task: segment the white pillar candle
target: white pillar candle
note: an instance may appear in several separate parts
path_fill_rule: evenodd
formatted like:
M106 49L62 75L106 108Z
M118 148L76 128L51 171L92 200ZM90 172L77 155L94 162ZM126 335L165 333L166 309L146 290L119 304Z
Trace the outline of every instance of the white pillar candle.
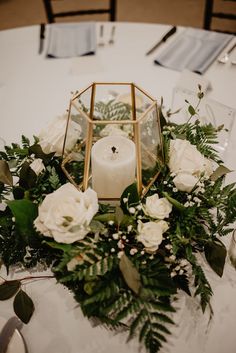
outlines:
M91 151L92 173L92 187L97 193L99 198L120 198L125 188L135 181L136 152L134 142L129 139L122 136L108 136L98 140L93 146Z

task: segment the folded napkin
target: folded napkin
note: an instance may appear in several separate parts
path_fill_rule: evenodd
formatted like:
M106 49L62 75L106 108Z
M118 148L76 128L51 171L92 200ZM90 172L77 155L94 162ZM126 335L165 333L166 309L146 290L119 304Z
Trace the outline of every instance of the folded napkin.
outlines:
M203 74L233 37L232 35L221 33L192 28L185 28L176 38L154 61L157 64L179 71L186 69L202 74Z
M94 22L82 22L80 23L55 23L50 25L49 32L49 37L47 53L47 57L58 58L62 58L75 57L85 55L94 54L96 50L96 28Z

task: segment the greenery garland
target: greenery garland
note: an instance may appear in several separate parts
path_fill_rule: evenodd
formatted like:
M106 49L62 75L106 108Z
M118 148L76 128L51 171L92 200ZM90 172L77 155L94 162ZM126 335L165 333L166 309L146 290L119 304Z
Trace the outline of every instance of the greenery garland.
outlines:
M39 208L46 196L59 189L68 182L61 169L61 157L53 153L46 154L41 147L39 138L35 137L33 144L23 135L21 145L13 143L5 148L5 152L0 152L0 201L5 205L0 212L0 257L7 270L13 265L19 264L25 268L32 268L40 264L51 269L58 282L63 284L71 291L86 317L97 320L109 329L122 329L128 332L128 340L136 336L150 353L158 352L170 333L173 323L174 301L180 290L199 298L203 313L208 306L212 314L210 303L212 289L197 259L197 254L203 255L216 273L222 277L226 254L226 248L219 239L232 231L231 225L236 219L236 190L234 184L224 185L224 176L229 170L223 166L214 147L219 130L211 125L200 125L197 109L188 104L190 118L187 123L179 125L168 122L164 117L160 107L164 154L164 164L160 166L160 176L142 201L138 196L135 184L127 188L122 195L120 206L113 207L109 205L100 204L98 212L94 215L85 236L72 243L57 242L46 234L40 234L34 224L39 212ZM189 191L177 189L175 179L177 175L170 170L170 149L171 141L189 141L202 156L218 165L208 178L203 171L199 176L197 182ZM34 305L32 300L21 287L22 283L27 283L27 278L16 280L5 280L0 286L0 300L5 300L14 296L14 310L24 323L28 323L34 311ZM140 228L154 223L159 225L168 224L158 245L150 249L140 238ZM158 199L165 200L171 208L165 223L148 209L148 203L153 195L159 195ZM109 117L109 112L114 115L117 106L112 107L110 101L107 106L103 103L97 104L96 111ZM40 173L36 173L31 163L36 159L41 159L44 167ZM130 107L119 103L119 107L125 116ZM81 171L84 165L79 162L74 166ZM198 95L200 101L203 96L200 88ZM17 182L13 183L16 176Z

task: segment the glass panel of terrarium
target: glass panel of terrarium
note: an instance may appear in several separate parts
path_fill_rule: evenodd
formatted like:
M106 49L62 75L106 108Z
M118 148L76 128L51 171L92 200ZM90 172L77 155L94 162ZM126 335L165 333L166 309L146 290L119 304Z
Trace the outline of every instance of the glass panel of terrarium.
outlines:
M140 119L140 137L141 149L142 171L142 182L144 186L147 186L157 174L159 167L160 158L162 153L160 130L159 126L157 110L156 105L153 105L144 116L144 117Z
M133 139L134 135L133 130L133 124L127 123L122 123L122 121L111 121L110 123L102 124L99 123L93 124L93 140L94 142L101 138L108 136L122 136L131 139Z
M99 120L112 120L110 121L119 120L117 121L124 120L132 120L131 109L131 93L130 84L96 84L95 102L94 109L94 119Z
M90 116L91 107L92 101L92 85L80 93L80 95L73 99L73 104L76 109L84 113L89 116Z
M179 87L177 87L173 90L172 107L172 112L176 111L178 112L170 116L170 122L182 123L186 123L190 119L190 115L188 109L190 103L195 109L197 114L191 118L190 122L194 122L197 118L201 125L210 124L218 130L218 143L213 147L218 151L220 158L225 157L227 150L230 138L230 133L231 133L236 115L236 111L234 108L224 105L221 103L207 97L202 98L200 102L196 93ZM188 100L188 104L184 101Z
M146 93L136 86L135 87L134 91L135 93L135 106L136 118L139 119L151 105L152 104L154 100L149 96Z

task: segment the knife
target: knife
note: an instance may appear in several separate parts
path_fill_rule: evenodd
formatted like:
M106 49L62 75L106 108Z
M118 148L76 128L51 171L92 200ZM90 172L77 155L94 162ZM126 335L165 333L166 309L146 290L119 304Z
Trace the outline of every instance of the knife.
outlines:
M39 45L39 49L38 53L40 54L44 51L43 50L45 35L45 25L46 24L42 23L40 25L40 38Z
M23 323L15 316L9 319L3 327L0 333L0 353L6 353L10 341L16 329L21 329L23 325Z
M177 29L176 26L173 26L157 43L145 54L148 55L150 54L158 48L162 43L166 42L167 39L175 33Z

